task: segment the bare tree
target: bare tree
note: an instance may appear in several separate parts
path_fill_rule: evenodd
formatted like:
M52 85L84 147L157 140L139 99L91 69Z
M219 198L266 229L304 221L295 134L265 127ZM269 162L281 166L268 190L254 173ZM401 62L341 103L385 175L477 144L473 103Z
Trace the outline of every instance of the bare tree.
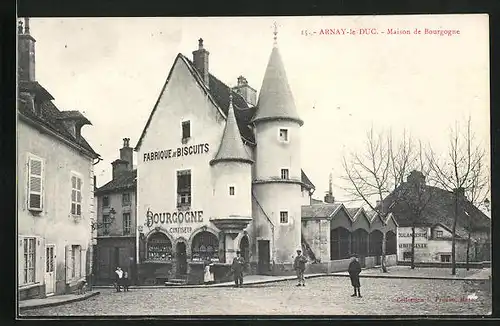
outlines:
M464 193L471 195L471 190L475 197L478 188L475 186L475 182L481 183L476 177L482 166L485 155L485 151L476 141L473 133L471 129L471 118L469 117L466 128L461 128L457 122L450 134L449 145L446 157L441 161L432 150L428 154L433 177L436 183L446 190L453 192L454 196L454 211L452 233L452 275L456 275L456 231L460 202Z
M342 188L346 191L351 194L354 200L363 202L381 217L385 224L389 211L384 205L373 205L374 199L382 203L385 197L392 193L403 181L404 177L408 172L410 167L413 163L412 149L413 149L411 138L404 133L402 138L397 145L393 141L392 133L379 133L376 136L372 127L367 134L365 153L351 153L348 159L343 157L343 166L345 175L342 179L346 180L349 186ZM382 271L387 272L385 261L386 249L386 232L383 232L382 247Z

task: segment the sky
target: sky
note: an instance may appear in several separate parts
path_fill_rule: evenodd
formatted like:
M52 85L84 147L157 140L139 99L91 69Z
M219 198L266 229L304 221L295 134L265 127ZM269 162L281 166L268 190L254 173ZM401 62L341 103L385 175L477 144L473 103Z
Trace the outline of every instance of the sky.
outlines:
M375 130L393 130L393 134L400 135L404 129L414 138L430 144L437 153L444 154L447 148L450 129L456 121L463 122L470 116L474 133L483 147L490 152L489 113L489 23L487 15L371 16L183 18L30 18L30 31L36 41L36 78L55 98L54 102L60 110L79 110L92 122L92 126L84 126L82 134L104 160L95 166L98 187L111 180L111 162L117 158L125 136L135 146L163 86L177 54L182 53L191 59L200 37L204 39L204 46L210 52L209 71L229 86L236 86L237 76L244 75L251 86L259 91L273 44L273 22L277 23L278 45L299 114L305 123L302 129L302 168L316 186L315 198L322 198L328 187L329 173L333 176L333 194L338 201L352 198L342 190L342 157L352 152L362 152L367 132L372 125ZM425 34L425 30L458 30L461 34L449 35ZM395 30L409 30L411 34L388 34L389 27ZM342 34L342 29L353 30L356 34ZM360 34L361 29L369 29L370 34ZM412 33L416 29L422 30L420 35Z

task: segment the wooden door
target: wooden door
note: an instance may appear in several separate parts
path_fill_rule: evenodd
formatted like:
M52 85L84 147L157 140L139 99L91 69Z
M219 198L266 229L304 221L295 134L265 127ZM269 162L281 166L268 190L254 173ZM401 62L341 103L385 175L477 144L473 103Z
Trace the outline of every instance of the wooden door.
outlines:
M268 240L258 240L258 273L261 274L267 275L270 271L270 241Z
M55 265L55 245L46 245L45 266L45 278L44 276L46 295L49 296L55 294L55 287L56 273L54 265Z

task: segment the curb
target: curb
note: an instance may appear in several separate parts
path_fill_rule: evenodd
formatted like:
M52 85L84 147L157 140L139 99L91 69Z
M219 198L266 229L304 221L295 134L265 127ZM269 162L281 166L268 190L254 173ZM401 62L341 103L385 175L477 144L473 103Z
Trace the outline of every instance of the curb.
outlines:
M19 306L19 311L21 311L40 308L50 307L62 305L69 303L81 301L85 300L92 297L100 294L100 291L96 291L84 296L71 299L70 299L63 301L47 303L43 303L35 305L20 307Z
M362 275L361 273L360 278L375 278L398 279L407 279L430 280L444 280L467 281L488 281L488 279L480 278L462 278L440 277L411 276L376 275ZM210 288L233 287L233 282L209 285L190 285L168 286L130 286L130 289L161 289L200 288ZM255 281L244 283L244 287L255 285L271 283L276 283L286 281L295 280L296 276L292 276L284 278L267 280ZM327 274L304 275L304 279L308 279L322 277L350 277L346 274L340 274L331 273ZM94 286L94 288L113 288L113 286Z

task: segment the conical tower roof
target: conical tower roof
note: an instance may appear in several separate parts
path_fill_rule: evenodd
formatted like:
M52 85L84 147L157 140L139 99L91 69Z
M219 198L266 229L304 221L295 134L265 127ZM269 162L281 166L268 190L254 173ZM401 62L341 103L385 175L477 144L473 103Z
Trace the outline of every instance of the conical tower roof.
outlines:
M252 120L253 123L260 120L283 119L292 120L298 122L301 126L303 122L298 115L293 97L287 78L283 63L277 46L275 41L268 63L260 92L257 105L257 111Z
M209 164L214 164L221 161L232 161L248 163L254 163L244 146L237 123L232 102L232 91L230 90L230 94L229 107L226 122L226 124L219 149L214 159Z

